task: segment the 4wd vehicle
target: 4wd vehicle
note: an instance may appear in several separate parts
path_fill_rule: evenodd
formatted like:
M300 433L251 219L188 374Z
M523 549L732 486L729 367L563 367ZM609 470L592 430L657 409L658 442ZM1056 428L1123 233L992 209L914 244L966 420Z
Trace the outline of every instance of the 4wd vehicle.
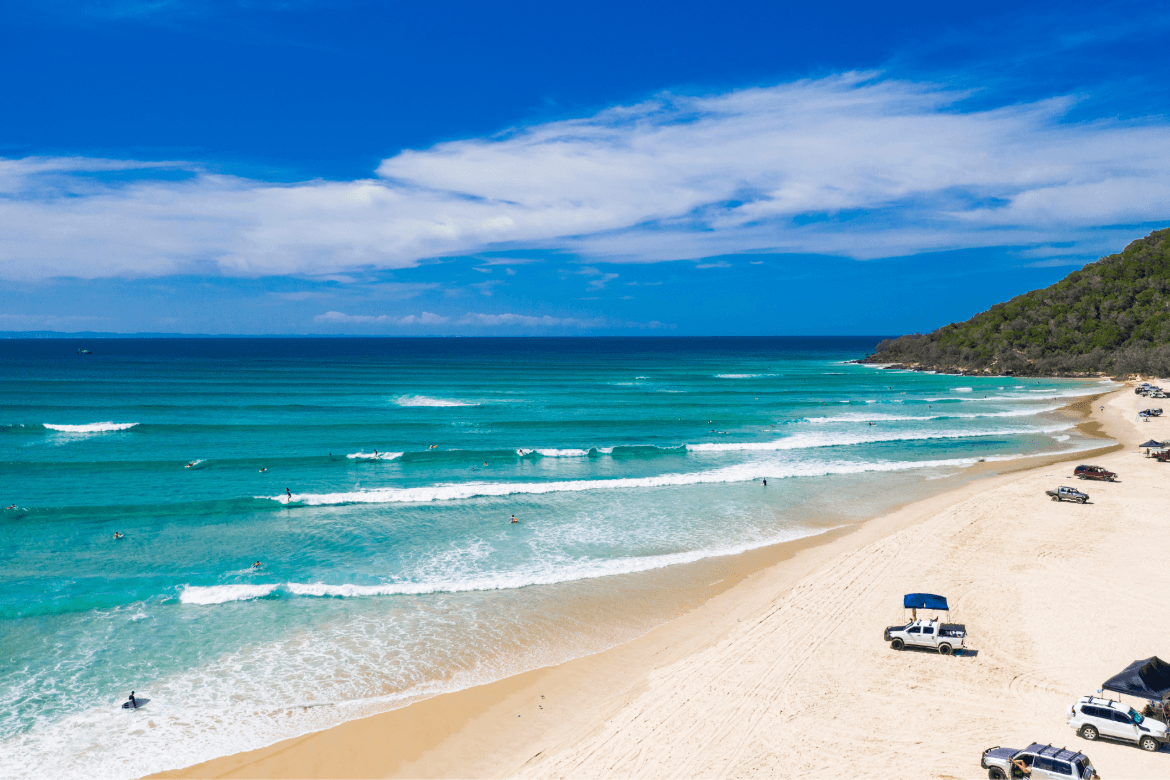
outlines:
M988 777L992 780L1027 777L1036 780L1040 778L1058 780L1097 780L1098 776L1087 756L1081 753L1038 743L1034 743L1022 750L997 746L983 751L980 766L988 771ZM1031 769L1027 775L1012 761L1017 761Z
M951 655L956 648L963 648L966 634L965 625L940 623L937 619L915 620L904 626L889 627L885 629L884 638L891 643L891 649L901 650L907 647L921 647L935 649L942 655Z
M1046 491L1046 493L1054 501L1074 501L1083 504L1089 500L1089 496L1072 487L1061 486L1059 488Z
M926 619L917 619L917 609L926 609L940 611L949 611L946 598L935 594L915 593L904 596L904 608L912 611L911 621L904 625L887 627L884 632L884 640L891 643L892 650L902 650L908 647L920 647L934 649L944 655L951 655L956 648L963 648L966 634L965 626L960 624L941 623L937 617Z
M1088 479L1110 481L1115 481L1117 475L1099 466L1085 465L1078 465L1074 471L1074 477L1081 479Z
M1082 738L1092 741L1100 737L1112 738L1135 743L1144 750L1154 752L1170 741L1167 725L1159 721L1145 718L1135 710L1117 701L1088 696L1084 696L1068 708L1068 722Z
M1150 408L1142 411L1138 414L1153 417L1161 417L1163 410L1160 408Z

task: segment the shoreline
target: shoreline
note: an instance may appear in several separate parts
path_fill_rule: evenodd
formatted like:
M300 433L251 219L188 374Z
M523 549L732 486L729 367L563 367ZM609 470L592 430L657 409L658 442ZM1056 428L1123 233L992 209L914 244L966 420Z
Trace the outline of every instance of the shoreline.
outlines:
M731 556L680 565L705 574L721 569L722 579L704 588L700 603L634 639L598 652L462 690L445 693L255 750L225 756L182 769L160 772L149 777L396 777L493 776L516 773L543 751L523 755L531 744L589 729L589 712L599 709L596 700L582 693L603 690L623 698L642 688L655 668L682 661L710 644L718 623L726 630L726 618L758 600L761 585L789 590L800 578L827 561L921 522L932 514L1029 473L1064 461L1102 457L1124 448L1121 443L1074 452L1032 456L1012 461L977 463L962 471L962 483L925 497L914 497L881 516ZM1080 419L1076 426L1088 438L1111 438L1091 412L1098 399L1118 396L1128 386L1078 399L1058 411ZM574 713L567 721L549 719L553 712Z

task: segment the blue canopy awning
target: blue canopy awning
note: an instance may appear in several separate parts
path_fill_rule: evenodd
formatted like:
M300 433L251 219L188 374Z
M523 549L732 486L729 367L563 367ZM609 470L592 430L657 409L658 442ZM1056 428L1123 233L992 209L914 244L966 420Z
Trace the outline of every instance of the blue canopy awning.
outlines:
M1141 448L1158 448L1162 447L1162 443L1158 441L1154 440L1150 440L1138 446Z
M949 611L946 598L938 595L922 593L914 593L904 595L904 607L908 609L931 609Z

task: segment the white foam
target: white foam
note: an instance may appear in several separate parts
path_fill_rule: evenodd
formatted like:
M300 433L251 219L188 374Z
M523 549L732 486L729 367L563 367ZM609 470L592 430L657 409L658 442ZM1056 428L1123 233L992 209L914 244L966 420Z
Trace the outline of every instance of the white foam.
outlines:
M734 379L754 378L767 377L773 377L777 374L717 374L715 378Z
M434 398L420 395L403 395L393 400L398 405L404 407L457 407L478 406L478 403L464 401L453 399Z
M516 451L519 456L525 457L534 453L544 457L554 458L565 457L584 457L589 455L589 450L572 448L562 449L551 449L537 448L535 449L519 449ZM612 452L612 447L608 449Z
M129 429L139 424L137 423L127 423L100 422L96 423L76 425L43 423L44 428L51 430L70 433L91 433L120 431Z
M799 433L778 440L766 442L738 442L689 444L686 449L691 452L772 451L841 446L880 442L959 438L1056 432L1075 427L1070 423L1052 426L1020 428L923 431L890 431L870 429L853 433L812 431Z
M1062 435L1052 436L1053 439L1059 442L1067 441L1071 438L1069 434Z
M180 602L184 604L199 605L208 605L261 598L270 594L280 585L276 584L252 585L246 584L236 584L232 585L206 586L184 586L180 594Z
M510 482L449 484L412 488L381 488L357 491L319 494L294 494L294 501L304 505L315 506L366 503L422 503L524 494L541 494L620 489L637 489L717 483L747 482L763 478L776 479L792 477L806 477L951 466L960 467L975 462L974 458L922 461L814 461L754 462L698 472L665 474L652 477L521 483ZM256 496L256 498L283 501L284 496Z
M1015 417L1029 416L1057 410L1061 406L1045 406L996 412L917 415L905 415L874 413L853 413L826 417L806 418L806 422L817 424L845 422L918 421L926 421L940 419L965 419Z
M404 453L402 452L389 452L365 453L364 451L350 454L346 454L348 459L391 460L401 457Z
M969 387L958 387L952 389L952 392L959 393L969 393L973 392L973 388Z

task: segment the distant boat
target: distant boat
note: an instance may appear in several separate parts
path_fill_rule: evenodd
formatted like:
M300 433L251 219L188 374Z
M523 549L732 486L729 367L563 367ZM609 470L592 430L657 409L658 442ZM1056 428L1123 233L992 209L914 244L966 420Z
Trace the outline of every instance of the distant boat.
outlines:
M79 355L80 354L92 354L92 351L88 349L84 349L80 348L77 350Z

